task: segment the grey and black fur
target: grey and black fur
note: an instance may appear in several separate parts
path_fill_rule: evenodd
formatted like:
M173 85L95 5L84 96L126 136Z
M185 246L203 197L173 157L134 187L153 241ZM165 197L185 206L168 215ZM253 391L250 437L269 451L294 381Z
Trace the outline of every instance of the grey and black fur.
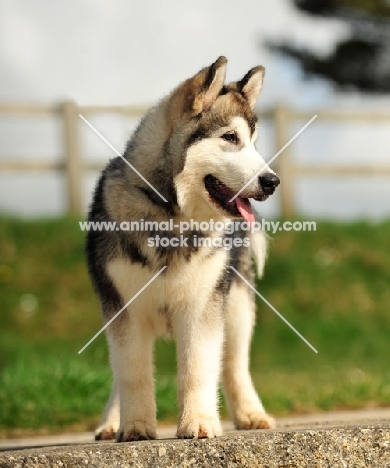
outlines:
M257 257L258 270L262 272L266 251L266 241L262 233L250 236L251 246L224 248L219 241L248 238L248 232L238 229L231 233L199 229L183 232L189 246L175 247L150 247L150 237L180 237L179 229L171 231L156 230L152 231L88 231L86 249L89 273L101 303L104 320L108 321L162 268L167 267L160 275L107 329L114 380L112 393L96 435L99 440L115 437L119 441L156 438L156 423L153 378L152 347L156 336L170 334L177 341L179 421L177 435L182 438L211 437L221 434L217 405L217 388L221 374L231 416L238 428L264 428L273 426L273 419L266 414L253 386L248 369L249 344L254 320L254 298L249 289L230 267L239 271L248 281L253 282L252 255ZM226 59L222 57L184 82L146 114L127 145L124 156L167 201L163 199L119 157L110 161L97 183L88 219L94 222L113 221L118 226L125 221L153 221L162 222L172 219L177 224L191 220L199 222L213 220L220 221L239 220L242 214L250 220L251 211L248 199L263 200L273 193L279 181L255 150L256 128L255 102L262 86L264 68L256 67L248 72L242 80L228 85L224 84ZM262 172L233 203L229 199L262 168ZM212 238L213 245L199 247L194 238Z

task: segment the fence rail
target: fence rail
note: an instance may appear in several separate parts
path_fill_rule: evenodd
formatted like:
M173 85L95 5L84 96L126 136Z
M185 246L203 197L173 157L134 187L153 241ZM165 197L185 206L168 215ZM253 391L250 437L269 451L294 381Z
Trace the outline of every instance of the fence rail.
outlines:
M92 170L100 170L105 165L92 162L86 162L81 155L79 135L80 125L79 113L85 116L114 113L130 117L141 118L146 111L147 107L125 106L81 106L72 101L65 101L64 103L52 105L30 104L0 104L0 116L15 115L36 115L61 116L63 124L64 136L63 146L64 150L62 161L52 162L41 160L24 161L15 159L2 159L0 154L0 171L61 171L66 173L68 209L69 213L77 215L82 213L82 201L84 172ZM280 188L280 208L282 216L286 217L295 216L294 192L295 181L302 176L364 176L368 175L390 177L390 165L331 165L323 166L295 163L292 157L292 146L287 146L276 160L277 171L282 181ZM318 121L369 122L390 122L390 113L369 111L333 111L323 110L316 112L308 112L298 111L281 105L260 113L260 117L273 120L275 128L275 153L285 146L291 137L290 132L291 125L296 121L308 121L317 113L317 119L313 124Z

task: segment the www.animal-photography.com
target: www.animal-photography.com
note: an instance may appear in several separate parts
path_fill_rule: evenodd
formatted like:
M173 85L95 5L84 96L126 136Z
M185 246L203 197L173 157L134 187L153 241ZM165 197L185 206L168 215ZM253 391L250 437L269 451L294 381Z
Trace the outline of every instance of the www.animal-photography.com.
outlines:
M388 156L390 121L390 7L387 1L328 0L277 0L273 2L182 2L88 1L57 3L0 0L0 65L0 301L3 321L0 330L0 466L66 466L123 467L194 466L281 467L390 466L390 373L388 363L390 352L390 161Z

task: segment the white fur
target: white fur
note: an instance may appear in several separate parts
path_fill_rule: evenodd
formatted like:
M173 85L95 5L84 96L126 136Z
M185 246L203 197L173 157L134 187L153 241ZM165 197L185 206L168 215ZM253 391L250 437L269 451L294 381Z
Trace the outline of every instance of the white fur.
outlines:
M97 433L105 438L117 432L117 440L130 440L156 437L156 409L153 374L153 348L156 337L172 334L177 344L179 419L177 437L213 437L222 434L218 413L218 386L223 368L223 383L231 416L239 428L261 428L274 426L273 420L267 415L255 390L249 372L249 348L254 321L254 303L245 284L233 282L225 305L223 294L216 294L217 282L227 264L228 252L221 249L209 256L213 249L204 247L187 259L178 257L171 261L166 270L147 287L107 329L111 363L114 375L112 393ZM175 221L227 221L226 213L212 202L204 184L204 177L210 173L236 193L253 177L261 171L263 175L272 172L255 148L256 131L252 136L246 119L235 116L225 128L219 128L211 138L205 138L190 146L185 156L185 165L174 181L180 213L175 216ZM152 161L143 155L160 155L163 142L167 141L175 120L180 117L187 99L191 83L187 81L150 112L137 137L137 160L141 169ZM107 273L125 304L156 274L153 268L144 267L118 256L106 265ZM228 98L219 95L225 76L226 59L222 57L216 63L214 78L206 91L200 79L209 76L204 70L194 77L192 85L196 94L191 112L211 111L216 98L229 105ZM134 202L130 208L126 183L115 178L106 182L105 199L108 212L125 219L130 211L133 216L142 215L143 204ZM261 88L264 70L258 67L243 89L249 103L253 107ZM259 233L252 237L252 249L257 261L258 272L262 273L266 252L266 238ZM257 178L241 193L246 199L259 192L261 187ZM220 137L227 132L235 132L238 138L236 146ZM148 258L158 264L158 256L154 250ZM180 138L175 143L181 156ZM221 236L216 232L209 232L210 237ZM141 253L145 245L139 245Z
M114 379L112 387L110 396L103 414L101 422L97 429L95 431L95 435L102 439L111 439L115 437L115 435L119 428L120 420L120 415L119 394L118 387Z
M273 427L274 422L266 413L254 388L249 372L249 348L254 320L254 303L250 300L246 284L232 285L224 324L219 316L205 321L205 310L216 280L226 260L226 252L222 250L208 260L195 257L193 262L183 262L179 269L169 270L155 281L127 308L127 318L124 322L123 339L114 338L108 329L108 334L114 378L113 391L99 430L109 432L118 430L118 398L120 394L120 425L118 433L123 432L127 437L134 432L147 438L156 436L156 407L154 393L152 353L155 338L164 335L171 330L177 342L179 423L178 437L214 437L222 433L217 410L218 406L217 391L220 377L223 343L225 336L225 349L223 365L224 388L232 417L238 428L252 428ZM115 260L108 267L111 278L126 302L153 276L148 270L124 260ZM157 311L166 304L170 307L172 324L168 325L166 316ZM214 311L206 310L209 315Z
M156 408L154 396L152 351L155 338L166 334L169 328L166 317L157 311L168 304L172 329L177 345L178 363L179 437L202 436L212 437L222 434L217 411L217 393L222 356L223 334L223 317L209 318L213 311L206 310L215 283L226 260L226 251L222 250L207 260L196 257L189 263L184 261L179 269L167 269L166 275L158 277L127 309L127 318L123 324L124 339L117 338L119 332L115 331L115 340L108 327L111 362L120 397L120 424L119 433L123 432L127 436L136 431L146 437L156 437ZM109 264L108 271L113 281L125 302L129 301L153 275L148 270L124 260L115 260ZM113 397L112 405L108 404L106 414L116 413L115 402ZM111 423L110 418L104 418Z
M267 257L267 235L263 231L259 231L254 233L251 237L251 244L250 246L253 258L254 258L256 266L257 276L258 278L262 278L264 271L265 262Z
M225 338L225 353L223 361L223 381L229 409L238 428L273 427L273 420L266 414L254 388L249 372L249 348L254 320L254 303L250 298L246 284L233 284L229 296L225 320L221 317L222 305L212 302L215 285L226 263L227 253L223 249L209 258L207 248L194 255L190 261L177 259L122 313L123 317L117 319L107 330L114 381L112 393L97 433L108 437L113 433L127 441L133 437L156 438L156 408L153 375L153 345L157 337L172 334L177 344L179 421L177 435L181 437L213 437L221 434L217 397L223 357L223 343ZM191 146L188 151L184 170L177 176L175 181L181 214L178 220L227 220L224 214L211 203L203 181L205 175L211 173L236 192L266 164L255 148L256 133L251 137L248 125L242 117L234 117L227 128L221 128L216 135ZM124 302L128 302L152 277L154 272L123 259L117 259L108 264L107 271ZM251 247L256 258L258 273L262 274L266 253L266 238L261 232L251 238ZM240 143L235 148L219 137L227 131L236 131ZM258 191L258 180L245 191ZM168 313L160 313L167 305ZM263 172L271 172L268 166ZM211 236L221 235L215 232Z
M255 390L249 371L249 349L252 332L255 320L254 302L248 294L248 287L243 283L233 283L230 293L229 303L226 311L225 324L225 348L223 368L223 384L229 410L237 428L244 429L255 429L275 426L272 418L266 414L263 406Z
M175 181L179 206L186 215L195 219L210 219L210 206L214 214L214 219L219 220L224 218L224 214L210 202L209 195L205 188L203 178L208 174L212 174L236 193L254 176L262 170L262 175L273 172L266 164L264 160L255 148L256 133L251 137L247 122L241 117L234 117L228 127L221 128L213 138L204 139L190 147L187 153L185 166L182 172L176 177ZM241 144L236 148L219 138L228 131L236 131ZM244 191L243 196L247 193L258 192L259 184L257 177Z

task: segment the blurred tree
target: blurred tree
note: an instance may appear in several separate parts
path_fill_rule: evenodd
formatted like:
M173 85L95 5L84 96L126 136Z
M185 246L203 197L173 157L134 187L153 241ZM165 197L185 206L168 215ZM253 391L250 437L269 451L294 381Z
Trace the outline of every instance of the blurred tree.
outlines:
M348 24L350 29L350 37L337 43L333 52L326 57L322 57L307 49L298 48L288 43L268 43L269 47L296 59L306 73L323 77L328 79L340 86L353 86L368 92L390 92L390 0L293 0L296 7L307 14L340 19Z

